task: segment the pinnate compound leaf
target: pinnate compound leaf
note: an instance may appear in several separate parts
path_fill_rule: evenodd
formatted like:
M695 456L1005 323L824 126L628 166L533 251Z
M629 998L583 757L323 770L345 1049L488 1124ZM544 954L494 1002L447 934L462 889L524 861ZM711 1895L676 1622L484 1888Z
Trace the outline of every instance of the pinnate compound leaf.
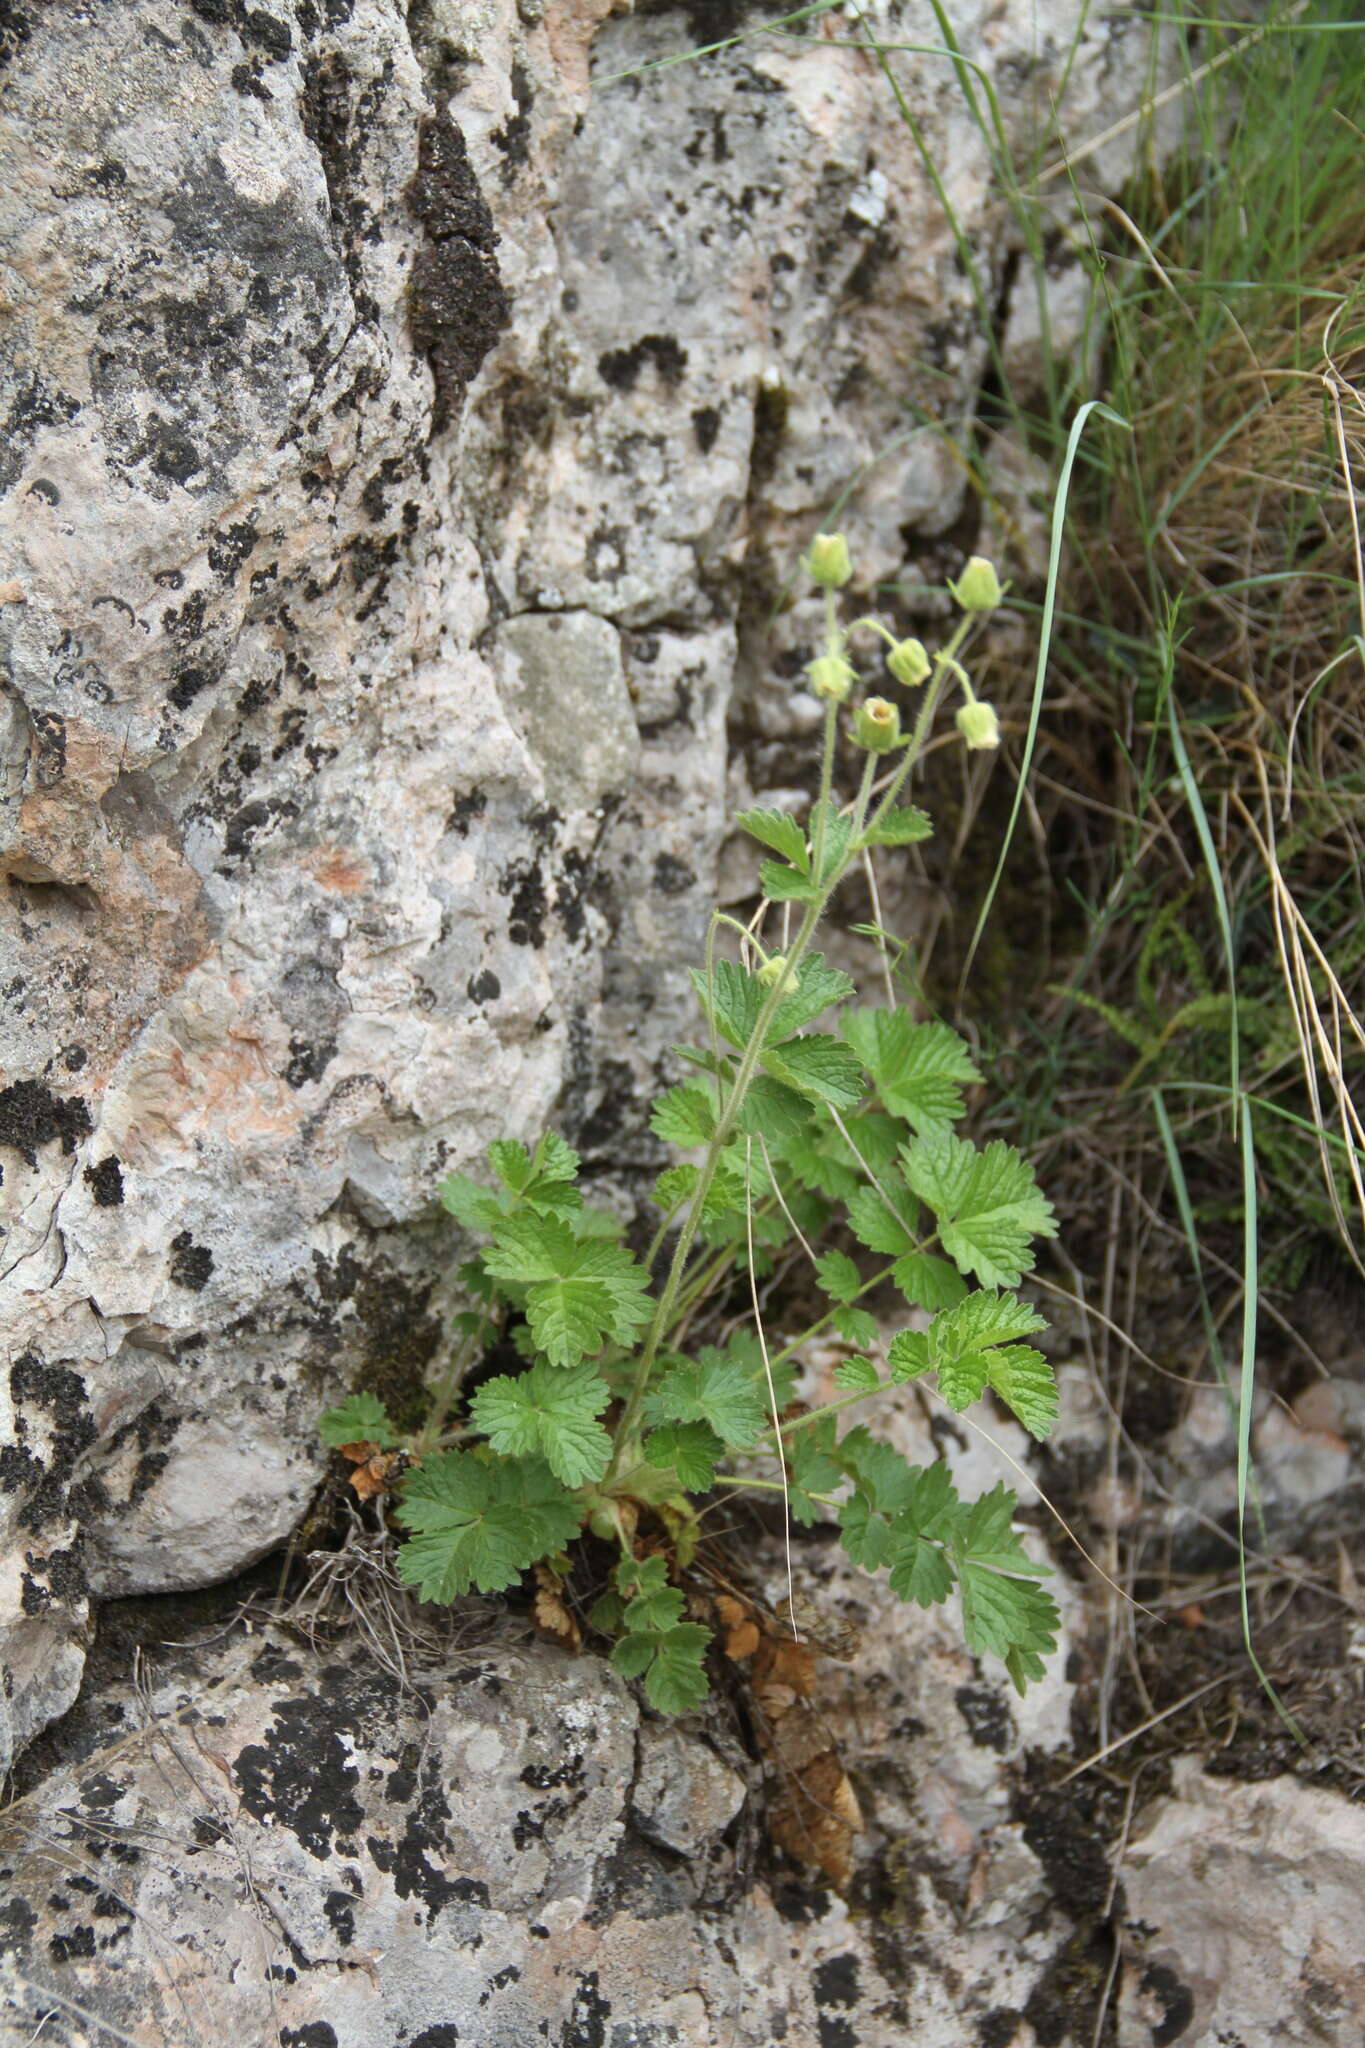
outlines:
M1015 1286L1034 1263L1031 1238L1057 1234L1053 1210L1038 1189L1031 1167L1017 1152L997 1139L980 1151L968 1141L948 1135L917 1138L903 1153L907 1179L914 1192L934 1211L943 1248L963 1272L974 1272L985 1286Z
M384 1405L372 1392L353 1393L335 1408L325 1411L319 1419L319 1433L323 1442L330 1447L366 1442L378 1444L382 1450L393 1448L401 1441L401 1434L396 1431Z
M656 1099L650 1118L650 1130L666 1142L688 1149L705 1146L715 1129L715 1112L709 1092L696 1082L687 1082L669 1090Z
M740 1362L706 1346L695 1360L684 1360L673 1366L658 1383L655 1399L660 1414L671 1422L706 1422L726 1445L737 1448L749 1447L763 1431L767 1418L762 1392L752 1373Z
M572 1488L600 1478L611 1458L611 1438L597 1419L611 1398L607 1385L589 1365L566 1370L539 1363L520 1376L501 1376L484 1384L475 1394L469 1410L474 1428L486 1436L494 1449L503 1455L518 1456L540 1453L563 1484Z
M526 1568L568 1543L579 1528L583 1512L542 1459L485 1461L471 1452L448 1451L429 1458L407 1475L396 1518L411 1533L398 1555L399 1576L426 1600L446 1603L474 1588L483 1592L501 1591L514 1582Z
M927 814L916 807L911 806L890 811L886 817L866 830L863 836L865 844L872 846L914 844L933 836L933 824Z
M717 1460L724 1454L724 1445L708 1424L698 1421L665 1423L648 1434L643 1447L646 1461L658 1470L674 1470L681 1488L689 1492L705 1492L713 1485Z
M763 1053L763 1065L770 1076L807 1098L827 1102L840 1110L855 1108L863 1093L863 1079L856 1057L838 1040L822 1033L788 1039Z
M748 834L771 851L783 857L804 873L810 871L805 830L791 814L777 809L753 809L737 814L735 822Z

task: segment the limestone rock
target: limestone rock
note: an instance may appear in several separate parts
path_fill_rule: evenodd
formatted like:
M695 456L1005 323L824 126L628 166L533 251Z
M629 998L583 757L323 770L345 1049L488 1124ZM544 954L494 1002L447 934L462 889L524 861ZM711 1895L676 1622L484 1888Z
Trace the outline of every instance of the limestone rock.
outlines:
M903 2048L909 2024L922 2048L958 2048L1004 2009L1021 2011L1070 1924L1051 1897L1044 1867L1008 1814L1012 1722L962 1656L914 1610L896 1605L894 1622L882 1606L867 1726L849 1717L856 1682L835 1685L828 1702L866 1796L872 1829L859 1847L863 1906L834 1896L788 1862L756 1876L753 1833L732 1848L722 1836L746 1787L689 1723L642 1721L632 1695L598 1658L498 1640L441 1658L416 1655L406 1690L349 1644L314 1653L277 1628L238 1630L152 1657L138 1683L115 1679L56 1736L41 1785L0 1820L0 2039L40 2038L62 2048L120 2039L147 2048L277 2040L297 2048L372 2048L376 2042L518 2048L531 2041L671 2048L819 2048L854 2039L866 2048ZM951 1671L962 1699L931 1737L945 1783L972 1784L971 1847L945 1840L937 1792L925 1791L923 1710L944 1704L924 1665Z
M1129 1847L1121 1873L1132 1932L1127 1943L1119 2028L1120 2048L1146 2048L1177 2039L1184 2048L1216 2048L1229 2040L1299 2044L1359 2040L1365 2032L1365 1964L1362 1960L1359 1903L1365 1883L1365 1822L1357 1805L1288 1777L1248 1785L1206 1776L1193 1758L1174 1766L1173 1796L1158 1803Z
M744 1801L746 1789L742 1778L703 1744L668 1727L641 1730L639 1764L632 1794L632 1810L638 1830L651 1840L684 1856L695 1856L734 1819Z

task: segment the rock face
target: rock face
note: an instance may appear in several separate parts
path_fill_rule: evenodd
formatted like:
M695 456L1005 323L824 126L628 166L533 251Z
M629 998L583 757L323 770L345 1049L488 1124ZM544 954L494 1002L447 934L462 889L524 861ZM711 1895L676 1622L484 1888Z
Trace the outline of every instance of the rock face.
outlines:
M1365 1974L1359 1928L1359 1904L1365 1884L1365 1832L1357 1805L1289 1778L1245 1785L1206 1777L1192 1758L1176 1765L1173 1796L1158 1803L1128 1852L1122 1872L1131 1931L1120 2012L1119 2048L1146 2048L1178 2040L1184 2048L1214 2048L1233 2040L1295 2044L1356 2041L1365 2036Z
M866 573L892 573L958 517L963 469L930 417L967 421L1009 296L1008 239L983 145L946 61L891 56L913 132L864 40L933 42L923 10L889 1L817 23L808 42L746 41L700 64L641 70L747 10L594 0L23 1L0 10L4 330L0 388L0 989L0 1160L4 1206L0 1761L72 1700L90 1597L211 1582L264 1552L293 1526L317 1478L316 1410L359 1375L402 1403L440 1351L451 1245L432 1217L437 1172L553 1115L596 1163L647 1163L642 1088L688 1011L682 966L697 954L723 829L725 711L737 667L769 728L802 715L753 658L796 545L848 482ZM1070 133L1096 132L1146 61L1144 23L1066 4L1036 42L1032 8L984 10L957 23L964 47L990 70L1021 149L1065 75ZM1088 161L1101 184L1121 171L1131 135ZM781 640L794 674L810 621L797 606ZM950 227L915 137L946 170Z
M1065 1728L1066 1685L1053 1685L1021 1724L1004 1680L982 1679L949 1627L900 1604L888 1615L860 1577L842 1565L819 1591L825 1616L868 1628L854 1664L830 1674L820 1702L860 1786L870 1825L859 1846L874 1888L854 1907L770 1859L760 1840L766 1791L737 1741L721 1756L694 1722L664 1726L648 1718L599 1659L495 1642L416 1669L406 1690L353 1652L315 1654L281 1631L223 1636L153 1667L141 1691L116 1683L61 1731L66 1759L0 1821L0 2034L19 2043L33 2035L62 2048L119 2039L152 2048L277 2040L288 2048L517 2047L544 2039L560 2048L904 2048L1010 2040L1052 2008L1048 1981L1071 1924L1054 1894L1053 1847L1010 1814L1010 1779L1024 1743L1052 1747Z

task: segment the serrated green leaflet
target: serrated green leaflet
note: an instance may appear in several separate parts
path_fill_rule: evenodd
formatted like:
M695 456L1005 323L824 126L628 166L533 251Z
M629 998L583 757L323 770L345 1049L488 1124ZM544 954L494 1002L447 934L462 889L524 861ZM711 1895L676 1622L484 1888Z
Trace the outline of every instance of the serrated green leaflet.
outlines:
M539 1364L517 1377L503 1376L487 1382L475 1395L470 1408L471 1421L498 1452L515 1457L541 1452L559 1480L572 1488L603 1475L613 1448L608 1433L596 1419L610 1401L610 1390L590 1365L567 1370Z
M699 1168L690 1164L680 1164L664 1171L656 1179L651 1197L659 1208L669 1214L691 1199L699 1182Z
M1056 1418L1058 1400L1055 1380L1049 1361L1038 1350L1022 1345L1013 1345L987 1353L989 1384L1025 1427L1039 1440L1046 1439Z
M735 822L747 833L771 851L780 855L804 873L809 871L809 860L804 829L789 813L773 809L753 809L737 814Z
M710 1425L725 1444L738 1448L750 1446L764 1429L767 1419L759 1387L750 1372L738 1362L707 1346L695 1360L682 1361L672 1366L659 1383L656 1399L660 1414L669 1421L701 1421Z
M512 1584L526 1568L573 1539L584 1513L541 1459L483 1461L470 1453L450 1451L430 1458L408 1474L396 1519L412 1533L398 1553L399 1574L405 1583L417 1587L422 1599L447 1602L472 1590L494 1593Z
M874 1391L880 1386L880 1377L874 1364L867 1358L855 1356L841 1361L834 1369L834 1383L841 1391L862 1392Z
M914 1023L904 1011L869 1009L845 1013L841 1023L844 1036L874 1081L881 1100L894 1115L905 1118L919 1135L943 1134L965 1113L961 1087L982 1079L963 1040L947 1026L939 1022Z
M647 1275L620 1244L596 1239L580 1242L566 1222L523 1212L501 1220L494 1245L484 1254L489 1273L527 1286L526 1311L537 1345L554 1365L568 1367L599 1351L608 1338L627 1344L652 1315Z
M350 1395L336 1408L326 1411L319 1419L319 1433L324 1443L331 1447L371 1441L385 1449L394 1447L401 1439L391 1422L384 1404L374 1394L362 1392Z
M709 1490L714 1481L716 1465L726 1447L708 1424L701 1421L664 1423L649 1433L644 1442L644 1456L657 1469L674 1471L681 1486L688 1491L701 1492Z
M901 846L917 843L933 836L933 825L928 815L918 808L912 806L891 810L881 821L871 826L863 835L863 843L872 846Z
M806 1527L821 1519L824 1509L819 1496L827 1496L844 1478L843 1468L834 1455L835 1427L833 1416L827 1416L820 1421L792 1432L784 1441L788 1488L787 1505L793 1520Z
M683 1622L660 1634L625 1634L614 1647L612 1662L627 1677L643 1677L646 1697L657 1712L670 1715L684 1714L700 1704L709 1690L704 1667L705 1653L711 1639L709 1631L699 1624Z
M1017 1673L1023 1668L1033 1677L1042 1676L1042 1658L1055 1652L1060 1616L1054 1599L1035 1584L1001 1575L967 1559L958 1563L964 1630L968 1645L976 1654L992 1653L1004 1660L1017 1689L1022 1690Z
M814 1034L785 1040L782 1044L764 1051L763 1063L768 1075L807 1098L826 1102L839 1109L853 1109L863 1094L862 1076L857 1061L848 1048L831 1036Z
M816 1263L816 1278L823 1291L835 1302L841 1304L850 1303L861 1290L863 1283L857 1264L846 1254L835 1249L822 1255Z
M820 886L814 880L792 868L773 862L763 862L760 869L760 882L764 896L771 901L813 901L820 895Z
M872 1251L887 1255L903 1255L913 1247L919 1224L918 1205L902 1185L883 1183L880 1188L860 1187L847 1201L848 1221L859 1241Z
M657 1098L650 1119L650 1129L664 1141L688 1149L705 1145L715 1127L715 1112L709 1091L697 1082L688 1082L669 1090Z
M827 1009L846 1000L854 991L854 985L847 975L828 966L820 953L811 953L806 956L798 971L796 988L784 996L775 1013L767 1038L768 1044L776 1044L815 1020Z
M812 1114L810 1104L795 1090L763 1073L755 1074L740 1111L737 1128L742 1134L762 1136L771 1143L780 1144L784 1140L798 1135L809 1126Z
M1014 1287L1034 1262L1031 1238L1057 1234L1052 1207L1038 1190L1031 1168L1016 1151L996 1139L981 1151L967 1141L950 1136L918 1138L903 1154L909 1187L936 1213L940 1243L962 1272L974 1272L985 1286Z
M867 1310L851 1306L842 1306L832 1311L831 1322L833 1329L845 1342L860 1348L869 1348L876 1343L879 1333L876 1320Z
M504 1211L500 1199L493 1191L481 1186L464 1174L455 1173L445 1177L439 1184L437 1192L442 1205L465 1229L487 1233L493 1231L503 1219Z
M910 1305L932 1311L954 1306L966 1294L966 1283L955 1267L945 1260L924 1252L910 1252L896 1260L892 1275L893 1283Z

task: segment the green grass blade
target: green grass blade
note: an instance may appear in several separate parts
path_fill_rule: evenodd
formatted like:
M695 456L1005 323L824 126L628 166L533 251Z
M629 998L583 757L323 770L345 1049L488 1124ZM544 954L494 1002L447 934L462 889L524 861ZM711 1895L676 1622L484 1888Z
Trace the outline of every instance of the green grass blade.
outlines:
M997 862L967 951L959 986L959 995L965 983L1002 879L1022 803L1037 735L1051 642L1071 477L1086 423L1092 413L1127 432L1130 424L1100 400L1089 400L1079 410L1071 428L1054 499L1047 580L1039 632L1039 644L1026 741L1020 764L1015 794Z

